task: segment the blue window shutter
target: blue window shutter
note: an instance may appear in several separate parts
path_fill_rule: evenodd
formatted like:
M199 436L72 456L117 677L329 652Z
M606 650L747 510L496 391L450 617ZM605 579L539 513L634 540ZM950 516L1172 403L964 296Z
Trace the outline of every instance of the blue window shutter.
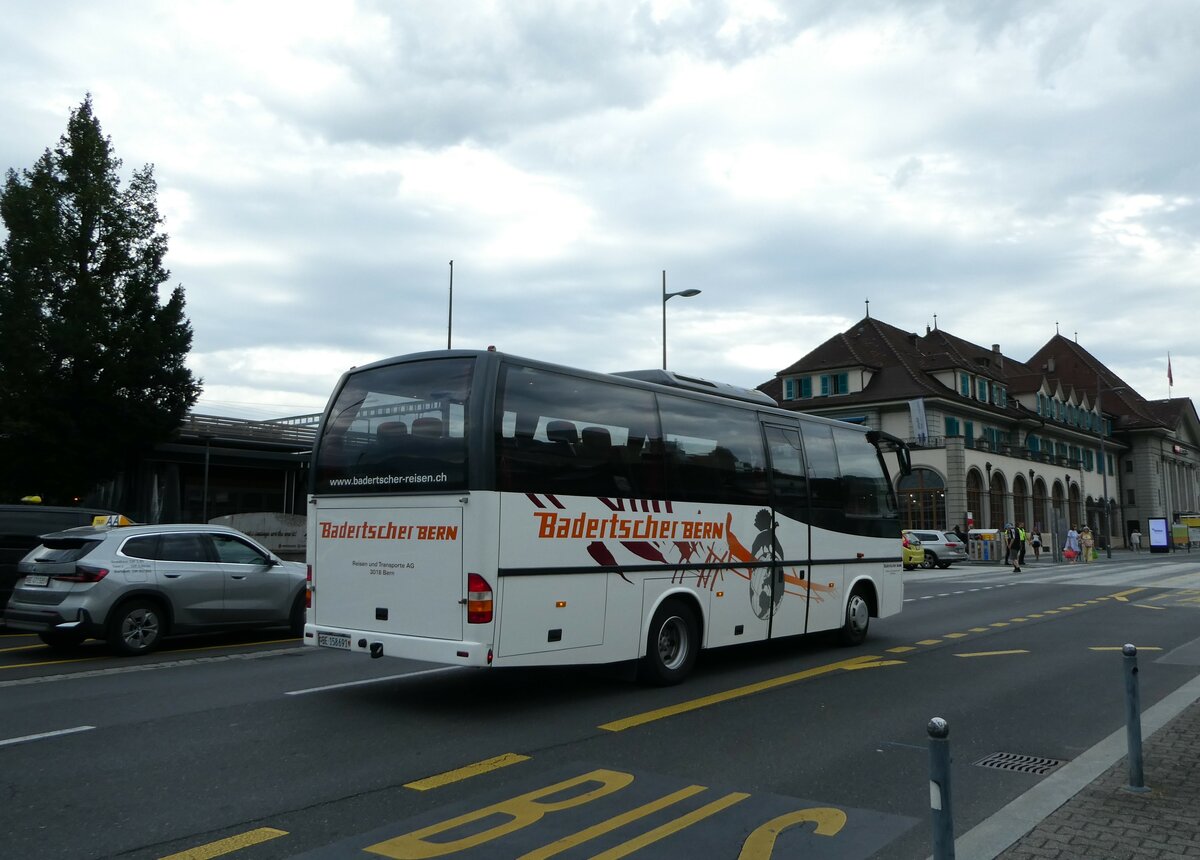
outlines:
M844 394L848 392L848 373L843 373L838 375L838 393Z
M968 374L964 373L960 373L960 393L965 396L970 396L970 383Z
M785 400L790 400L795 399L795 380L791 379L785 379L783 382L783 396Z
M800 381L800 396L803 398L812 398L812 384L811 377L803 377Z
M828 396L830 392L830 377L827 375L821 375L821 396Z

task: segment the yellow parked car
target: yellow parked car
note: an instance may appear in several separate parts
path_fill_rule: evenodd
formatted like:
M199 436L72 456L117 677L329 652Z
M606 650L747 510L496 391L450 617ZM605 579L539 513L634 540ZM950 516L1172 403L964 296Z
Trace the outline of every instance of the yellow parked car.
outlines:
M902 534L902 561L904 570L911 570L920 567L924 564L925 556L925 552L919 540L910 534Z

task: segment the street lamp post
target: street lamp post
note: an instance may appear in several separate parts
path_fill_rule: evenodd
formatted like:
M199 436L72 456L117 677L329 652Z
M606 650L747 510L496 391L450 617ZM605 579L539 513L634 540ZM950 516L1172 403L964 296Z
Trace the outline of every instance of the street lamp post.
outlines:
M663 369L667 369L666 328L666 301L675 296L688 297L692 297L700 294L702 290L696 289L688 289L681 291L668 293L666 290L666 273L663 269L662 276L662 334L663 356Z

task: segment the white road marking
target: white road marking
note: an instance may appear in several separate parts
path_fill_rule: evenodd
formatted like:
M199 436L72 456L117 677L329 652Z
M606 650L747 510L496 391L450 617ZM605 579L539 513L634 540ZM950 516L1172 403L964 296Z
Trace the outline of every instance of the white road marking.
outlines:
M463 667L450 666L395 675L336 684L286 692L285 695L292 696L352 687L424 675L458 671Z
M18 737L0 740L0 746L12 745L47 738L76 733L95 729L94 726L88 725Z

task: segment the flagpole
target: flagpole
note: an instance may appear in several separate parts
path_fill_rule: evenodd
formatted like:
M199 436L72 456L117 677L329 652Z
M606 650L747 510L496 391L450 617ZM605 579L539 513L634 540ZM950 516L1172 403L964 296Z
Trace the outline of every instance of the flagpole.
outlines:
M1167 370L1168 382L1168 399L1172 399L1173 378L1170 354L1168 350L1168 366Z

